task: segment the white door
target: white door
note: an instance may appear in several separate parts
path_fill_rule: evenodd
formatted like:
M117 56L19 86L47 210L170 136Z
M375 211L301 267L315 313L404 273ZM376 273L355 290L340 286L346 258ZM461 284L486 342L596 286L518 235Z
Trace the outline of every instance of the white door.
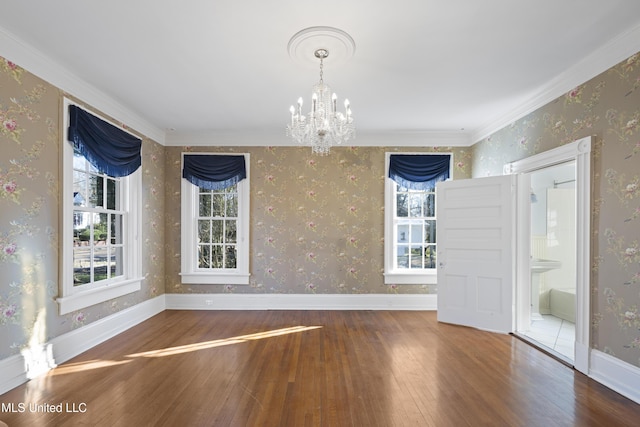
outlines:
M494 177L438 182L436 210L437 223L438 269L437 277L438 289L438 321L474 327L480 329L504 333L514 331L515 244L515 174Z

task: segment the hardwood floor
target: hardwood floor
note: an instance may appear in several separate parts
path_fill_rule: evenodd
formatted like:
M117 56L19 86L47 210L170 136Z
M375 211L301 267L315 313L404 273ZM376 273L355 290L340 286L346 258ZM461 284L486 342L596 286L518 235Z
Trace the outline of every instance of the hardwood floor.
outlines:
M32 381L0 396L3 407L0 419L11 426L439 426L638 426L640 406L573 370L515 338L436 322L436 312L368 311L165 311Z

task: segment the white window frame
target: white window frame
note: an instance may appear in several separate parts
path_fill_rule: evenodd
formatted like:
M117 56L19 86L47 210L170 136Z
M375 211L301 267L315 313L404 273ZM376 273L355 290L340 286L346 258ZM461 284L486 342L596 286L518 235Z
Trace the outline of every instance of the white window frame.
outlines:
M453 170L453 154L446 152L385 152L385 217L384 246L384 283L388 285L390 284L405 285L433 285L437 284L437 268L415 269L403 269L397 268L396 250L397 232L395 221L396 203L396 187L397 183L388 177L389 173L389 164L391 155L450 155L450 162L449 169L451 175Z
M197 221L199 210L199 188L182 177L181 190L181 282L185 284L203 284L248 285L250 277L249 264L250 226L249 222L250 216L250 169L249 165L250 157L249 153L221 153L203 152L199 153L190 152L182 154L182 164L184 164L184 155L241 155L245 156L246 178L237 183L238 199L237 242L237 261L235 269L199 269L197 261Z
M96 282L86 287L73 285L73 243L74 222L73 173L73 146L67 141L69 121L69 106L74 105L84 108L71 100L64 97L63 103L62 162L62 232L61 243L62 257L61 276L59 290L60 295L56 300L59 306L59 311L61 315L69 313L116 298L135 292L140 290L143 277L141 271L142 250L141 225L142 208L141 204L142 194L141 168L129 176L120 179L122 196L121 203L121 209L127 213L123 226L123 241L124 245L123 258L124 263L122 276ZM109 122L105 118L99 117L103 120Z

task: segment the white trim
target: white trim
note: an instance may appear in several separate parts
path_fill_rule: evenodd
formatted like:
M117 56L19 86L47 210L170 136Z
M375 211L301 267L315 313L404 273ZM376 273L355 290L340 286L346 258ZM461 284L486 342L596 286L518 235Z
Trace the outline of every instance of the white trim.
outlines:
M593 349L591 352L591 364L590 377L596 381L617 392L635 402L640 404L640 368L632 365L598 350Z
M385 284L394 284L433 285L437 284L437 271L434 269L424 273L403 272L398 270L383 274Z
M586 375L589 371L589 360L590 338L589 332L590 318L590 296L591 292L590 279L590 244L591 228L590 219L591 171L590 167L591 159L591 137L589 136L565 145L527 158L504 165L504 174L521 174L531 172L543 168L575 160L576 166L576 329L574 363L576 369ZM522 283L529 274L530 243L528 239L519 236L530 236L528 214L524 206L529 204L523 202L529 194L530 189L528 185L523 188L523 182L519 182L518 223L516 257L517 279ZM523 300L518 298L519 310L523 310Z
M72 294L68 296L56 298L56 302L59 304L59 314L65 314L100 303L105 301L123 296L140 290L143 278L138 278L114 283L113 284L88 290Z
M60 89L86 102L102 112L125 124L130 128L135 130L161 144L165 144L165 131L159 128L106 94L88 83L45 54L19 39L4 28L0 27L0 55L11 61Z
M22 384L28 380L53 368L113 337L165 310L165 296L164 294L113 314L55 338L31 351L24 351L19 355L12 356L0 361L0 395ZM26 361L29 356L34 359L40 356L40 360Z
M238 273L237 274L224 272L220 273L215 271L209 272L179 273L182 284L200 284L207 285L212 284L235 285L248 285L250 281L250 274Z
M1 395L18 386L28 381L25 366L25 361L22 355L14 355L0 361L0 395Z
M404 310L431 311L437 309L437 296L432 294L310 294L166 294L166 309L185 310Z

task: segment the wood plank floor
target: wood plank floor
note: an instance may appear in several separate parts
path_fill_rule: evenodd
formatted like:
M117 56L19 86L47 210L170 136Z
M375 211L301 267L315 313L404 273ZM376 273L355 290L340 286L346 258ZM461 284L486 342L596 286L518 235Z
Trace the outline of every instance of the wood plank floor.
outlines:
M3 408L0 419L11 426L404 426L637 426L640 419L640 406L513 337L438 323L434 312L370 311L166 311L94 348L45 375L0 396ZM64 404L61 414L50 409ZM16 412L7 411L13 403Z

